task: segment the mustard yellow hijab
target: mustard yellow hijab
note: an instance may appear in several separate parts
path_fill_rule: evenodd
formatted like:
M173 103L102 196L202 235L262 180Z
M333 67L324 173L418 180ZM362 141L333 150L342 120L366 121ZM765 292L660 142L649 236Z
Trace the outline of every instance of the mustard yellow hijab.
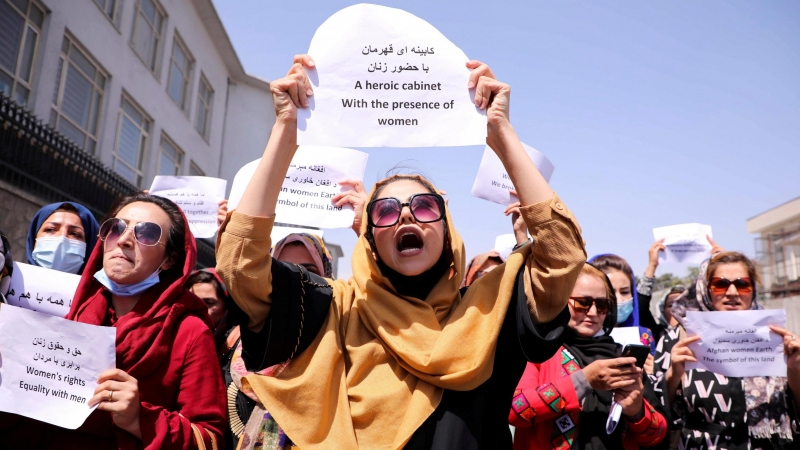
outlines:
M517 275L530 253L530 245L511 254L506 263L484 276L462 297L458 292L465 274L465 254L463 242L453 226L448 209L446 214L452 265L424 300L401 296L381 272L366 238L367 220L363 219L361 233L352 258L352 279L329 281L333 290L333 299L327 319L312 345L290 362L278 376L248 375L243 379L296 445L304 450L315 447L353 449L401 449L440 403L444 389L465 391L474 389L486 381L492 373L496 343L510 300ZM541 311L545 322L559 313L555 311ZM376 184L372 191L393 181L398 177L391 177ZM423 177L416 177L424 186L432 186Z

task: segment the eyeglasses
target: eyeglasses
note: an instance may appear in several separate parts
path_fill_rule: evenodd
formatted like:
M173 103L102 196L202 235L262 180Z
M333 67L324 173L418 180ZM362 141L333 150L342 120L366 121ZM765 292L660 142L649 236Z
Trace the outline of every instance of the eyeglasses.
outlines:
M717 295L725 294L728 290L731 284L733 284L739 294L750 294L753 290L753 285L751 280L749 277L739 278L733 281L720 277L712 277L709 288L711 293Z
M577 312L584 313L588 313L594 303L598 314L607 314L610 306L610 300L606 298L578 297L569 297L574 303L573 307Z
M100 228L98 238L106 243L111 242L115 242L129 229L133 229L133 233L136 241L142 245L147 246L166 245L160 241L162 236L162 229L160 225L152 222L141 222L129 227L124 220L117 218L111 218L104 222Z
M399 222L403 207L408 206L410 211L416 222L421 223L429 223L438 221L442 219L444 214L444 200L440 195L429 193L416 194L411 197L408 203L402 203L398 199L390 197L377 199L373 200L367 207L367 213L370 226L380 228L393 226Z

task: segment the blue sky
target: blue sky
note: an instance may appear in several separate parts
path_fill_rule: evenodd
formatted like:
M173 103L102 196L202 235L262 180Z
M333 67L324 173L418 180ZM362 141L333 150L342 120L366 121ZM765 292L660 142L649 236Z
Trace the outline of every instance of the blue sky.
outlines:
M746 234L746 219L800 195L800 1L784 0L765 2L741 1L611 1L413 1L382 1L383 5L401 8L431 23L470 57L490 64L499 79L512 85L512 122L523 141L547 155L556 168L550 183L578 218L590 255L612 251L629 260L637 274L644 270L654 227L689 222L712 224L716 240L727 249L754 254L754 236ZM214 0L215 4L246 71L270 80L284 76L295 54L305 53L317 27L331 14L354 3L339 0L278 2ZM474 198L469 193L481 158L482 146L426 149L371 149L364 184L371 185L398 163L408 160L448 193L456 227L463 236L469 257L492 248L495 235L512 232L501 206ZM356 237L350 230L327 230L326 240L341 244L348 259ZM663 266L658 273L685 274L684 266ZM340 277L350 274L349 263L340 265Z

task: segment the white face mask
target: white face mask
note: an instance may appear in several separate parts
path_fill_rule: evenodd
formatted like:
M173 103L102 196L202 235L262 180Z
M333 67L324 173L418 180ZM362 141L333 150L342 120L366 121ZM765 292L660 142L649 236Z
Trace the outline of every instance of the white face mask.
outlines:
M47 237L37 238L35 247L32 253L32 257L37 264L42 267L72 274L77 274L84 262L86 250L86 243L78 240L70 239L64 235L59 237Z

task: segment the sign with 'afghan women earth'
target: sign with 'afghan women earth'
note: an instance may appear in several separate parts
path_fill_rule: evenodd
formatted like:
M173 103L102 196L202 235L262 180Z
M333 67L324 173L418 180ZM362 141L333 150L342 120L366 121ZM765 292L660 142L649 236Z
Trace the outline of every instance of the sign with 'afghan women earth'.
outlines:
M90 325L43 314L8 305L0 305L0 359L0 411L20 415L68 429L77 429L95 408L88 408L88 401L93 397L99 374L116 366L115 328Z
M8 291L5 295L9 304L30 310L60 317L64 317L69 311L73 297L80 280L81 276L27 264L14 262L14 269Z
M358 4L339 11L324 22L316 31L308 51L315 64L314 68L306 71L315 92L309 99L309 107L298 110L298 144L356 147L427 147L483 145L487 134L486 114L474 105L474 89L468 90L470 71L465 65L469 60L465 54L429 23L400 9L368 4Z
M347 205L336 207L331 200L338 193L350 190L349 186L339 185L344 179L363 180L368 155L363 152L345 148L300 145L292 160L281 190L276 207L276 222L304 226L323 228L345 228L351 226L354 218L353 206ZM238 171L233 181L228 206L229 210L235 210L261 159L247 164Z
M517 197L510 192L514 187L501 161L494 151L487 145L484 150L483 156L472 189L472 195L479 198L505 205L518 201ZM544 178L549 182L555 166L539 151L523 143L524 148Z
M748 310L746 311L687 311L685 321L685 329L688 337L700 335L702 339L688 345L698 362L686 362L686 370L703 369L729 377L776 376L784 377L788 374L783 348L783 338L769 329L768 324L785 328L786 320L786 310Z

